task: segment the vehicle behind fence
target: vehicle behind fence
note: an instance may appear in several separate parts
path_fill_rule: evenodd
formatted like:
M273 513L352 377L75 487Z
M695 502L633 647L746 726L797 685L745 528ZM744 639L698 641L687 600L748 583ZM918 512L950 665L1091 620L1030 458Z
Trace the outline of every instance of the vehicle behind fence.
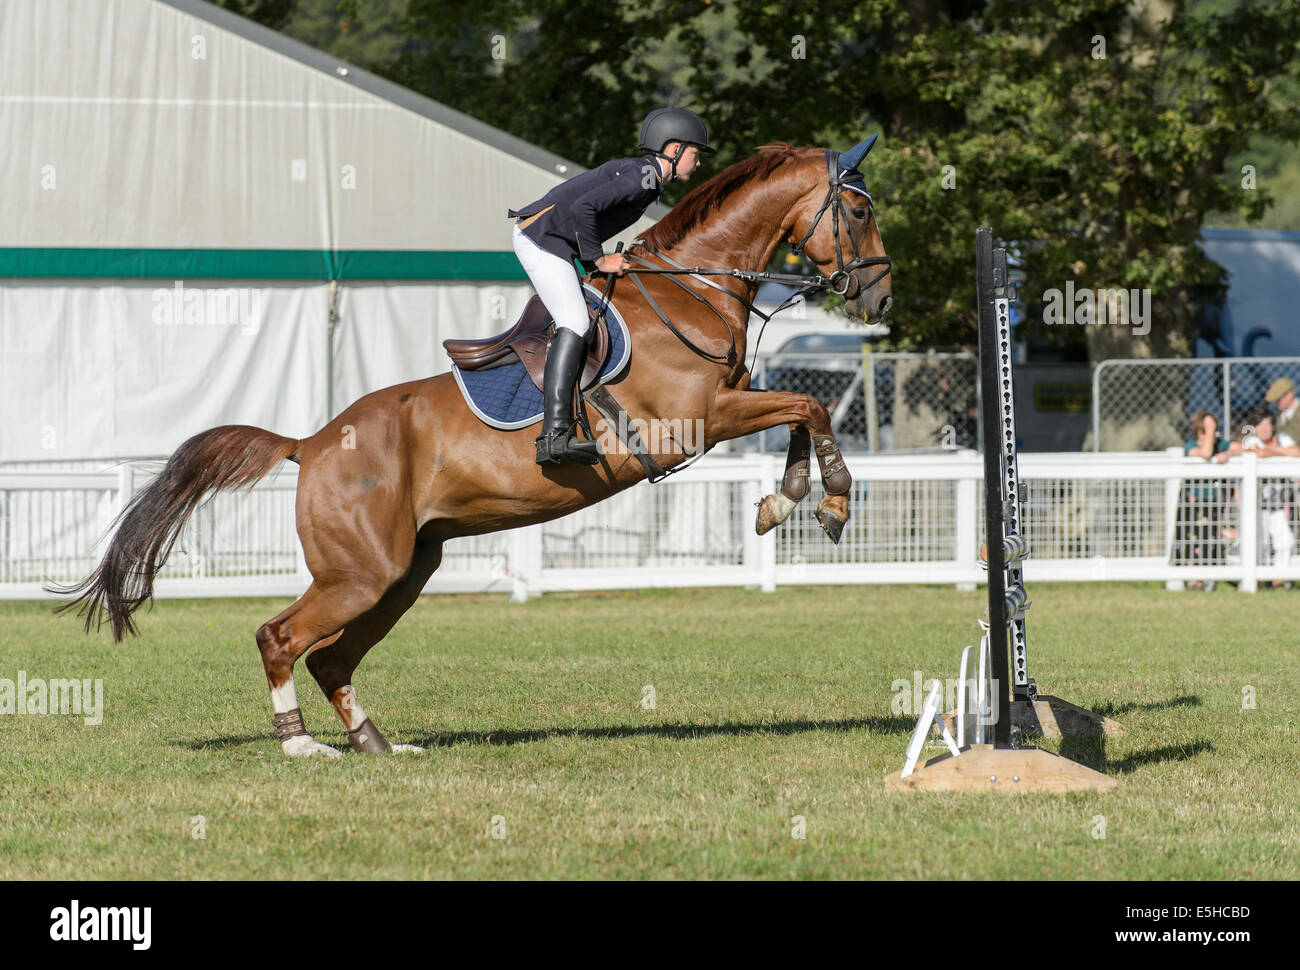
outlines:
M781 352L761 357L752 371L752 387L810 394L827 408L843 453L876 453L896 451L945 451L977 447L977 367L974 355L961 353L872 353L868 347L859 352ZM784 453L789 441L788 429L780 428L754 435L739 444L739 450Z

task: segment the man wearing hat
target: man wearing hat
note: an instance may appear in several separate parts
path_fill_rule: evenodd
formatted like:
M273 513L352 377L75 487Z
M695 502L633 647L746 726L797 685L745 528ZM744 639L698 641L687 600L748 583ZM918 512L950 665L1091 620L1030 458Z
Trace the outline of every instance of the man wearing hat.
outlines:
M1287 435L1296 440L1300 440L1300 401L1297 397L1295 386L1291 379L1282 377L1274 381L1267 392L1266 401L1270 404L1276 404L1278 411L1275 426L1277 431Z

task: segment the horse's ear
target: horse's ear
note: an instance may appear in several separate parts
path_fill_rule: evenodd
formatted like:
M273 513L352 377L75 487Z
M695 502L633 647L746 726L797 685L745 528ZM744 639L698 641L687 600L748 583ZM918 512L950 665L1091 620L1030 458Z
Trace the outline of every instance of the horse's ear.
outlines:
M856 170L863 160L870 151L879 136L877 133L840 155L840 163L842 168L846 170Z

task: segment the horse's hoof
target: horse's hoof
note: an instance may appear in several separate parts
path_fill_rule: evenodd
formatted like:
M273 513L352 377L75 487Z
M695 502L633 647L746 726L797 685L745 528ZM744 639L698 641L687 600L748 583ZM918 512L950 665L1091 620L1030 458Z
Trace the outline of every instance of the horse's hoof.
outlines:
M845 523L832 515L825 513L819 509L815 514L816 519L820 524L827 535L834 544L838 544L842 534L843 528Z
M420 746L409 744L393 744L390 749L395 752L423 753L425 749Z
M758 510L756 522L756 533L761 536L765 534L786 520L797 503L793 500L779 494L774 495L768 494L758 504Z
M282 741L282 748L285 753L293 757L308 757L319 754L332 758L342 757L342 752L332 747L316 741L309 735L297 735Z
M815 517L833 543L838 544L848 517L848 506L847 497L843 495L828 495L821 500L815 513Z

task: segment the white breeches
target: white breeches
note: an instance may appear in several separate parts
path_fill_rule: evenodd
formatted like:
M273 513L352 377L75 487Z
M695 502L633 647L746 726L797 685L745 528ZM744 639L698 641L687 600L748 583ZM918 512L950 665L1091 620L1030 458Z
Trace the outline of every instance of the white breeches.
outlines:
M580 282L573 264L541 248L515 225L513 232L513 246L518 257L542 301L558 327L563 327L585 336L589 328L589 317Z

